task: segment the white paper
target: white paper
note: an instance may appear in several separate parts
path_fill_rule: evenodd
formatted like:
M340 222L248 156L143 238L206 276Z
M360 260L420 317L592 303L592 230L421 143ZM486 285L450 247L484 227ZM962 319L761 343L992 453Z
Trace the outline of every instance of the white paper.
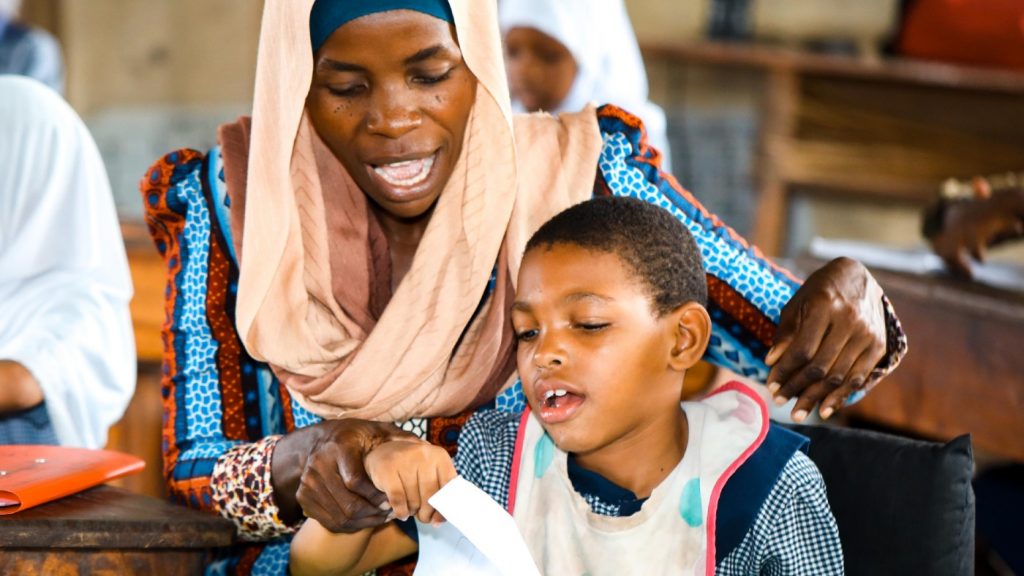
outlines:
M540 576L538 571L512 517L483 491L461 477L456 477L428 500L448 521L436 527L418 522L419 556L414 574L418 576L462 575L499 576Z
M925 247L906 249L890 248L869 243L850 240L834 240L817 237L813 239L809 249L811 255L824 259L846 256L859 260L867 266L923 275L946 275L945 267L941 259ZM1007 290L1024 291L1024 268L1010 264L988 262L984 263L972 262L972 269L975 282Z

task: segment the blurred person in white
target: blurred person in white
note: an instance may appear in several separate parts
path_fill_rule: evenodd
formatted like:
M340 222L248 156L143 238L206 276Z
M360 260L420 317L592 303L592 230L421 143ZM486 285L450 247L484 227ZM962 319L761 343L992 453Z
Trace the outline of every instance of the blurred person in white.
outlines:
M671 168L664 110L648 100L648 82L640 50L623 0L499 0L499 13L513 108L515 112L545 111L554 113L579 111L589 102L604 104L611 103L642 118L649 143L662 154L662 170L668 172Z
M15 74L34 78L62 94L64 90L64 65L60 47L56 39L44 30L31 26L19 21L19 17L22 0L0 0L0 74Z
M93 139L81 119L58 94L35 80L15 75L0 75L0 318L0 444L59 443L63 445L102 448L109 428L121 417L135 388L136 362L133 333L128 305L133 291L108 177Z

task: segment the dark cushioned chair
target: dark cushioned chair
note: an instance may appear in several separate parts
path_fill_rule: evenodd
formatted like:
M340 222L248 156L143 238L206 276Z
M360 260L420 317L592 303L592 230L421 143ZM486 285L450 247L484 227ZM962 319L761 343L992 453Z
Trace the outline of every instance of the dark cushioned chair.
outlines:
M870 431L824 426L790 425L791 429L811 438L809 455L823 474L831 507L837 522L845 559L846 573L851 576L868 575L972 575L974 570L975 501L971 484L973 461L970 436L961 436L946 444L914 440Z

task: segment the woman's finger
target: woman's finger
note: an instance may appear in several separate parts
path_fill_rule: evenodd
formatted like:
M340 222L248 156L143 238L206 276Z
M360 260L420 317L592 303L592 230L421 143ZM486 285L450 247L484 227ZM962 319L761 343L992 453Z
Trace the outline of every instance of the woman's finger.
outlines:
M783 387L787 385L794 376L801 372L816 354L826 334L831 319L827 301L824 305L814 303L822 301L812 299L803 303L800 307L799 319L796 323L796 329L789 344L770 372L767 380L769 391L774 395L779 393ZM790 386L790 394L802 390L804 386Z
M873 341L858 359L852 367L849 373L849 381L852 391L857 391L864 390L870 378L872 372L886 355L886 344Z
M378 508L387 501L386 497L371 481L365 469L363 462L363 455L361 451L346 451L335 460L335 467L339 480L343 484L345 493L357 496L359 500L369 503L371 508Z
M798 398L791 412L791 418L798 423L803 422L813 409L825 398L832 388L822 380L820 380L808 386Z
M806 365L778 390L776 397L786 400L794 396L803 396L806 389L811 386L825 380L838 358L842 355L843 349L850 337L850 327L834 322L830 327L814 355ZM841 385L841 378L835 385Z
M788 348L798 329L799 331L801 307L799 303L795 303L791 301L791 305L785 306L781 312L778 326L775 333L773 345L766 354L765 363L769 366L774 366Z
M324 472L314 465L307 468L302 475L299 488L296 493L296 498L305 514L314 518L334 533L351 532L382 524L386 518L386 512L379 507L348 491L341 479L336 474Z

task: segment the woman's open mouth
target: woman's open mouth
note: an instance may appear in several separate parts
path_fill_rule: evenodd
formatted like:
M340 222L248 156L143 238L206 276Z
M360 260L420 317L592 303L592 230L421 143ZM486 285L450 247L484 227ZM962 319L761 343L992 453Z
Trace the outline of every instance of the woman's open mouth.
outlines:
M412 188L426 181L432 171L437 154L435 153L428 157L372 166L372 171L386 184L394 188Z

